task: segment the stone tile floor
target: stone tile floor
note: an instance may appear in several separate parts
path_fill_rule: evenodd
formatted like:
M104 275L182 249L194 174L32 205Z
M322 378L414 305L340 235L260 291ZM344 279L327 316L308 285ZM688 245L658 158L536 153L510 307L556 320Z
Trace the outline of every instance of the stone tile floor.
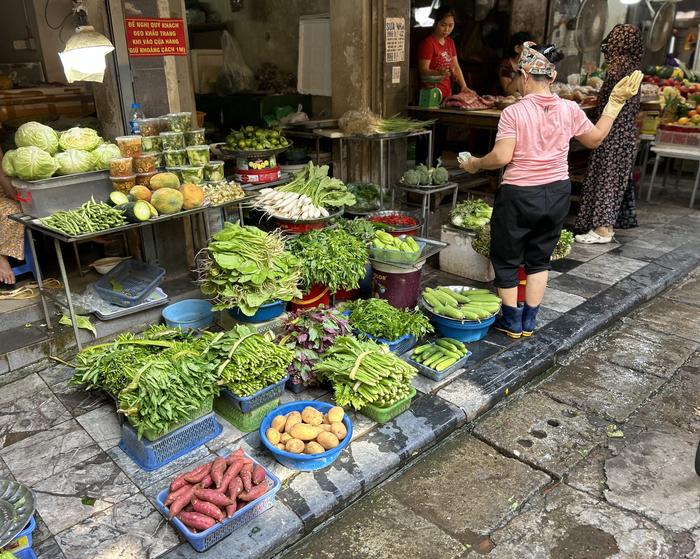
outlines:
M322 472L303 475L277 464L261 447L257 433L244 434L220 419L225 431L213 441L154 473L141 470L117 447L121 433L113 406L101 395L67 387L70 370L56 365L0 387L0 474L28 484L36 492L39 529L33 538L39 559L76 559L105 557L222 557L260 557L275 551L283 541L290 543L382 480L410 459L491 406L504 394L527 381L524 372L542 365L582 334L590 335L604 319L611 319L616 301L626 300L627 310L643 299L635 292L667 285L675 269L698 257L696 246L687 246L700 234L700 214L676 204L641 205L639 229L619 232L616 244L597 246L576 246L569 257L555 264L552 285L537 321L542 335L518 343L494 331L469 347L474 354L467 367L438 384L418 375L413 383L419 391L410 411L382 427L358 414L351 414L355 426L354 441L333 466ZM274 508L203 555L182 542L153 506L154 496L175 473L240 445L271 468L285 482ZM688 305L682 298L664 301L664 313L652 313L646 319L659 335L649 343L663 343L664 332L671 336L679 331L696 342L698 329L682 319ZM602 384L585 387L601 394L597 409L614 418L629 411L637 401L619 399ZM423 281L427 284L470 282L426 268ZM644 389L653 390L664 376L659 363L650 363L656 373L644 377ZM323 389L296 395L286 392L282 400L331 398ZM592 427L582 420L571 425L584 442ZM395 495L382 495L382 504L390 509ZM554 397L565 399L568 388L563 390ZM454 542L444 541L447 550ZM542 463L544 469L557 467Z

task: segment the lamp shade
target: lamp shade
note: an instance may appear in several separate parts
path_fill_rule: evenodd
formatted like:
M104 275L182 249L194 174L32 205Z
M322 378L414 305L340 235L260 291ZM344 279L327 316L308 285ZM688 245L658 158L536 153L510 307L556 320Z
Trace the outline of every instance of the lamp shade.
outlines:
M92 26L84 26L77 29L67 42L64 51L59 53L66 77L68 82L83 81L102 82L106 65L105 56L114 50L114 45L102 34L96 32Z

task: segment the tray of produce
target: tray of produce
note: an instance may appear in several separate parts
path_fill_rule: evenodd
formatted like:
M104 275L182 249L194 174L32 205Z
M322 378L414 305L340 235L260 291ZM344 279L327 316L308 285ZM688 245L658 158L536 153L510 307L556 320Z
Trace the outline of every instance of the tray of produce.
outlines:
M122 307L105 302L103 306L93 311L96 317L101 320L106 321L115 319L155 307L164 305L169 302L169 297L160 287L156 287L142 302L131 307Z
M249 456L241 448L226 456L220 456L176 477L170 484L157 495L156 507L173 525L195 550L203 552L273 506L276 494L280 488L281 482L275 475Z
M381 192L381 187L371 183L356 182L347 184L348 191L354 195L356 199L356 204L346 207L345 212L356 215L364 215L377 210L380 208Z
M393 210L384 210L371 213L367 215L367 219L375 224L383 228L388 232L394 234L409 234L413 235L419 231L423 225L423 218L412 212Z
M34 496L31 490L24 485L10 480L0 479L0 549L15 539L20 532L22 532L29 522L35 510L35 505Z
M436 381L440 381L463 367L472 354L461 341L450 338L439 338L435 342L424 344L413 349L410 354L405 356L406 361L417 369L420 374Z
M478 289L465 286L441 286L436 289L428 288L424 289L421 298L421 304L433 314L444 318L461 322L478 322L492 318L500 311L501 299L487 289Z
M492 211L492 207L483 200L474 198L458 203L450 213L450 222L453 227L472 232L490 222Z
M281 171L280 175L280 179L266 183L242 183L241 185L243 189L247 192L258 191L264 188L272 188L289 183L293 178L293 173ZM228 180L234 180L233 178Z
M165 275L165 269L159 266L131 259L122 262L101 278L94 284L95 290L102 299L112 304L124 307L132 307L141 303L158 285Z
M393 262L389 263L375 258L375 262L382 263L386 263L393 267L407 269L415 269L419 267L427 260L438 253L450 244L446 242L414 236L414 240L421 246L421 252L417 259L413 263L397 262Z
M298 401L283 405L271 411L263 420L260 426L260 438L265 446L281 464L287 467L304 471L311 471L326 467L335 461L341 452L351 442L353 431L352 422L342 408L325 402L311 401Z
M427 245L424 241L417 241L410 235L393 236L383 231L376 231L369 248L369 255L370 259L391 264L414 264L419 258Z
M449 182L449 174L446 168L441 166L435 167L429 167L425 165L418 165L416 168L405 171L398 185L403 187L416 188L420 187L429 188L439 186L445 186L449 184L455 185Z
M223 155L239 158L262 157L266 157L284 152L293 145L292 141L288 140L284 137L283 132L278 129L261 128L252 126L246 126L237 131L232 131L226 138L225 142L214 145Z

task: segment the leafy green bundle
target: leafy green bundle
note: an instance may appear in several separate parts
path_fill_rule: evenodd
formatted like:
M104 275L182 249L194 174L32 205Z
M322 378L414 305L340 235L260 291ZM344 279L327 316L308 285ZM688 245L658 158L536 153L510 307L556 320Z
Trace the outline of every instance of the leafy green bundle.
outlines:
M372 298L367 300L360 300L349 303L344 307L350 311L349 323L352 327L365 334L391 341L395 340L405 335L410 334L418 338L433 331L433 327L427 317L417 310L413 311L396 309L383 299Z
M381 407L387 407L407 397L411 390L411 379L417 371L397 356L388 352L387 347L371 341L360 341L350 336L340 336L327 351L322 361L313 370L321 380L328 380L332 384L336 403L341 406L349 405L358 410L371 403Z
M485 225L476 229L475 235L472 241L472 247L474 251L487 258L490 256L490 222ZM575 239L573 233L565 229L562 229L560 236L551 256L551 260L558 260L566 257L570 252Z
M313 205L318 207L339 209L345 206L353 206L356 202L356 198L339 179L328 177L329 168L327 165L315 166L312 161L307 166L297 174L291 182L283 186L277 187L276 190L282 192L292 192L308 196L312 201Z
M219 333L210 338L205 351L205 359L211 363L215 363L215 376L219 385L224 385L237 396L246 397L282 380L287 374L287 370L295 354L291 349L275 343L251 327L240 325L226 332Z
M297 237L290 242L290 251L298 258L301 268L302 290L307 291L315 284L320 284L328 288L331 293L335 293L341 289L349 290L359 288L359 283L365 276L365 268L368 258L367 248L361 241L342 229L323 229L310 231Z
M215 235L200 260L200 283L202 292L212 298L215 310L221 310L237 307L247 316L252 316L261 305L276 300L288 301L302 295L297 286L300 279L299 263L296 257L285 249L284 240L278 232L266 233L255 227L226 223L224 229Z
M450 216L452 224L470 229L476 229L490 222L492 212L492 208L484 201L480 199L471 199L458 203L451 212Z
M362 242L363 244L368 245L373 238L379 224L375 223L364 218L347 219L342 217L331 219L331 228L344 230Z

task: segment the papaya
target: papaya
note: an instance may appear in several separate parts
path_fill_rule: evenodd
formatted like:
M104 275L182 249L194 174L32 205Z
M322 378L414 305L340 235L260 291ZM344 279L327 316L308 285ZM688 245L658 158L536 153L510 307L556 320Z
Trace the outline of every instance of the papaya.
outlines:
M168 188L175 189L179 188L180 184L179 179L176 174L168 172L156 173L152 178L151 176L150 189L154 191L158 190L162 188Z
M136 185L130 190L129 194L133 196L138 200L142 200L148 202L150 201L152 195L151 191L148 187L141 185Z
M191 183L186 183L180 186L179 191L183 197L183 209L187 210L199 207L204 203L205 195L204 190L200 187Z
M179 191L172 188L164 187L153 192L150 203L155 207L159 214L167 215L176 213L182 210L184 201L183 196Z

